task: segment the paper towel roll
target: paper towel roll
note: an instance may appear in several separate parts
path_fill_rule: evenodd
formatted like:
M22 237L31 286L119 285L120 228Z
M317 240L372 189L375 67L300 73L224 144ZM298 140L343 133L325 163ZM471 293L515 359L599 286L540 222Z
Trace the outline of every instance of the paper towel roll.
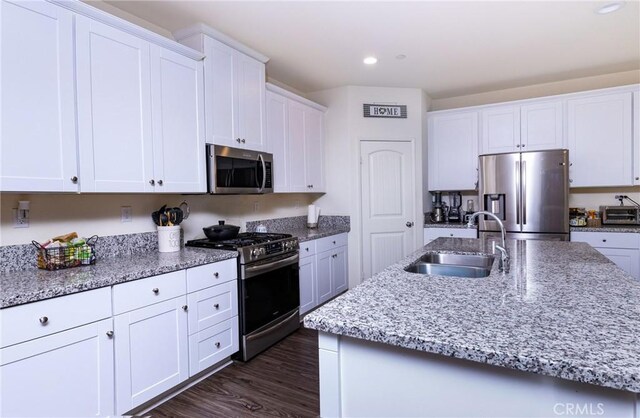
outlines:
M308 208L308 216L307 223L310 224L314 224L317 222L316 209L315 205L309 205Z

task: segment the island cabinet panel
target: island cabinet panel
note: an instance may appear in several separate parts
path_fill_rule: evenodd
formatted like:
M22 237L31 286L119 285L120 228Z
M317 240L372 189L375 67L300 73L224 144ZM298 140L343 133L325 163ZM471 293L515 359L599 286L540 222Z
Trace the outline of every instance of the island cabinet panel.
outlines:
M580 242L586 242L608 258L618 266L635 278L640 280L640 234L636 233L596 232L591 232L573 231L571 234L571 241Z
M113 382L113 342L110 336L112 329L112 319L104 320L19 344L0 350L0 416L7 417L30 416L50 417L55 416L109 416L113 414L114 387Z
M78 177L75 116L73 42L73 16L70 11L47 2L4 1L0 2L0 37L2 44L0 51L0 100L2 107L0 114L0 191L57 191L78 192L78 182L73 180Z
M637 394L623 391L495 366L368 341L319 332L320 416L363 416L370 417L425 416L454 416L477 417L497 416L514 417L545 417L571 415L579 408L583 412L578 416L636 417Z
M441 237L473 238L477 238L477 230L474 228L448 228L444 227L442 228L424 228L424 243L425 245L434 240Z

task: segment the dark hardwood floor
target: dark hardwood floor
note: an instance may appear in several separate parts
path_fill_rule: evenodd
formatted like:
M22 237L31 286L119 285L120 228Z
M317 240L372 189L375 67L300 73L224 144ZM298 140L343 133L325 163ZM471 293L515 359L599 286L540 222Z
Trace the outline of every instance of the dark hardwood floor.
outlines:
M317 331L301 328L296 332L247 363L235 363L229 366L151 411L146 416L156 417L315 417L319 416L319 389Z

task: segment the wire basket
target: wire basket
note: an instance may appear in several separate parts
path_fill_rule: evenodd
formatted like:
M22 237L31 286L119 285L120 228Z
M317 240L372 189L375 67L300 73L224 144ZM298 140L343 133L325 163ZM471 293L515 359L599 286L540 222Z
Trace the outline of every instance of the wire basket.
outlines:
M57 270L86 265L91 265L95 263L96 257L95 245L99 236L95 235L86 240L85 244L77 246L71 246L51 248L44 248L41 244L36 241L32 241L33 245L37 248L37 265L39 269L53 270Z

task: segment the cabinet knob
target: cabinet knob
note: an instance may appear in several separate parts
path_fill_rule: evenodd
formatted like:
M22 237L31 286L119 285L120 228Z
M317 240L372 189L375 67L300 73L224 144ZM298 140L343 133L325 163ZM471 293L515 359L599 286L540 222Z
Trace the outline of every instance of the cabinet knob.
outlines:
M307 251L308 253L309 249L308 246L307 248L306 246L305 251Z
M602 242L607 242L607 240L605 239L603 239Z
M516 147L519 148L520 148L520 144L517 144Z
M44 317L39 318L39 322L43 325L46 325L48 322L48 317L46 316L42 316Z
M162 186L163 184L163 180L158 180L158 185Z
M219 273L218 272L214 272L213 276L216 278L220 277L219 276Z
M572 183L574 181L571 179L569 179L569 183Z
M451 233L450 236L451 237L453 237L455 235Z
M216 303L215 305L214 303L214 307L217 311L219 308L219 304Z
M635 177L635 180L640 180L640 177Z
M149 182L149 184L153 186L154 184L155 186L155 182L152 178Z
M158 288L154 288L153 287L152 292L157 295L159 293L159 289Z
M244 139L241 140L242 143L246 143L246 140Z
M414 225L414 222L410 221L407 221L406 224L406 226L410 228L411 227Z
M188 305L183 305L182 308L184 312L185 310L185 313L188 309Z
M242 141L240 140L242 139L238 138L235 140L239 143Z
M524 148L525 146L525 144L522 144L521 147Z
M110 331L107 331L106 334L109 338L113 338L114 333L111 329Z
M312 184L311 187L312 188L315 186Z
M220 342L216 342L215 344L216 348L220 348L220 344L221 346Z
M74 177L70 177L72 178L70 179L73 184L74 182L74 184L78 182L78 177L76 176L72 176Z

